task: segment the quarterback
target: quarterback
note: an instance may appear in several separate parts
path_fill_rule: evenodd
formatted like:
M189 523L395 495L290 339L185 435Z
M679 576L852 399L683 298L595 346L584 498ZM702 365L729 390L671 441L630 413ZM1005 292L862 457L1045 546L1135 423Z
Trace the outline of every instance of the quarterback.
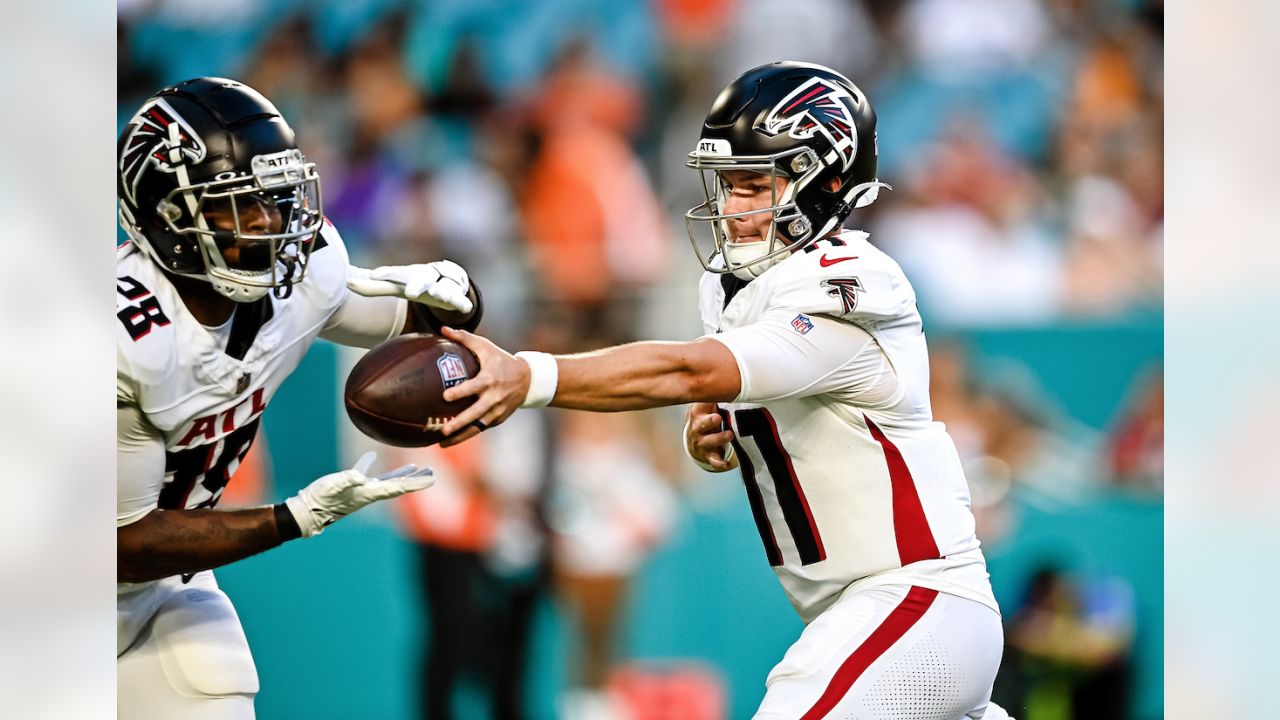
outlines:
M297 538L315 536L331 523L371 503L430 486L432 471L409 466L371 476L372 452L348 470L321 477L279 505L231 511L214 509L225 487L249 449L266 406L318 337L367 348L402 332L433 332L447 322L474 329L481 315L480 298L463 269L449 261L369 270L351 267L340 235L323 216L319 174L296 146L293 131L268 100L244 84L220 78L196 78L159 91L138 110L118 137L117 174L120 223L130 239L117 250L117 631L118 717L125 719L251 719L259 678L236 612L210 570Z
M705 270L698 293L705 336L692 342L641 342L578 355L508 354L481 337L447 329L444 334L467 344L481 359L480 375L445 392L446 399L477 395L477 402L445 426L451 444L478 433L470 422L493 426L520 407L554 406L598 411L620 411L691 402L683 442L689 458L711 472L739 468L765 556L807 627L769 675L757 718L913 718L919 720L1003 719L1008 715L989 700L1003 645L1001 621L974 526L966 480L953 441L930 409L927 347L912 287L895 261L868 242L867 234L841 228L851 210L872 203L884 185L877 180L876 117L864 93L845 77L825 67L785 61L751 69L725 88L713 103L688 164L702 175L706 201L686 213L691 240Z

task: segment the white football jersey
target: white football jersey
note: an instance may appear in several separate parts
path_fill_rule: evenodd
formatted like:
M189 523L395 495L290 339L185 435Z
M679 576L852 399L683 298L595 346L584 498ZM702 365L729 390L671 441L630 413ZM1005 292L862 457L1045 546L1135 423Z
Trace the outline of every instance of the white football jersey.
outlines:
M118 442L122 449L118 478L117 525L122 526L137 520L154 508L184 509L213 507L250 447L264 409L347 297L347 252L335 228L326 222L311 256L305 277L285 300L268 295L257 302L239 305L227 327L210 330L195 319L159 267L143 250L128 242L117 252L117 405L138 408L146 420L142 427L118 427ZM127 448L137 447L158 432L163 438L165 454L163 473L135 459Z
M970 497L959 456L943 425L933 421L930 404L928 354L914 291L897 263L867 241L866 233L847 231L796 253L745 285L730 276L705 273L700 284L700 309L706 332L732 350L742 374L742 391L735 401L719 406L736 435L735 445L751 510L768 558L798 614L809 623L848 590L879 584L912 584L973 599L997 610L970 509Z

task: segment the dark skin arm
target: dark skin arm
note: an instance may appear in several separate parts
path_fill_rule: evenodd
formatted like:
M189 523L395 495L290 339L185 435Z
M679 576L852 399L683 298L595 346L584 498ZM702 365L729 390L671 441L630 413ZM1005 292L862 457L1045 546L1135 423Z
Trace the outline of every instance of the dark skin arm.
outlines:
M117 529L117 578L119 582L141 582L218 567L277 546L289 539L299 537L300 531L292 515L286 509L269 506L231 511L204 509L178 510L154 509L136 521ZM118 403L117 412L119 481L127 496L136 496L147 491L132 486L131 480L163 476L165 464L164 439L135 405Z
M276 509L271 506L234 511L204 510L154 510L138 521L117 529L117 577L119 582L140 582L219 567L273 548L299 535L297 527L290 519L286 528L278 527ZM474 305L473 310L465 315L411 302L401 333L435 333L444 325L475 328L483 314L483 300L473 283L468 291Z
M136 522L117 529L117 581L122 582L141 582L219 567L278 546L291 537L287 528L283 530L277 526L275 508L268 506L234 511L223 511L208 509L182 510L154 510Z

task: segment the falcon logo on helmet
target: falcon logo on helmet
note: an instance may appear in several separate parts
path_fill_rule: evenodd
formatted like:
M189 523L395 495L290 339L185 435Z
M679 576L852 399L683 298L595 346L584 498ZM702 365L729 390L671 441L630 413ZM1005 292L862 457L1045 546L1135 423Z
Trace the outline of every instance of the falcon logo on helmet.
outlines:
M815 133L822 133L840 156L843 170L847 170L854 160L857 150L857 141L850 107L855 101L847 90L821 77L815 77L799 86L776 104L760 125L761 130L775 136L787 130L794 139L805 139L813 137Z
M206 153L205 144L196 132L163 99L157 98L141 108L130 121L133 128L120 155L120 172L124 178L130 201L135 203L138 185L149 163L163 172L174 173L181 167L202 161Z

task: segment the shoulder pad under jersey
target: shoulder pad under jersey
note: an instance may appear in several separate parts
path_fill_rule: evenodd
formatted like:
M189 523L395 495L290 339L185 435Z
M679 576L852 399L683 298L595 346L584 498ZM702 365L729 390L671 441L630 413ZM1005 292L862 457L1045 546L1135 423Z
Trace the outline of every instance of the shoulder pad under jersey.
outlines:
M310 297L321 307L336 308L346 297L347 268L349 263L347 250L338 230L326 217L311 254L306 277L301 285Z
M706 334L716 333L720 327L720 319L725 305L725 292L721 282L721 275L710 272L704 272L699 280L698 292L699 314Z
M117 401L136 402L137 387L155 382L171 373L179 364L176 322L181 321L180 308L173 307L173 296L167 281L160 270L145 252L128 242L117 250L116 303L115 325L117 342Z
M770 306L792 309L802 312L845 319L857 323L874 323L900 316L915 304L915 293L896 261L866 241L866 233L846 232L835 238L821 240L776 266L760 278L770 284Z

